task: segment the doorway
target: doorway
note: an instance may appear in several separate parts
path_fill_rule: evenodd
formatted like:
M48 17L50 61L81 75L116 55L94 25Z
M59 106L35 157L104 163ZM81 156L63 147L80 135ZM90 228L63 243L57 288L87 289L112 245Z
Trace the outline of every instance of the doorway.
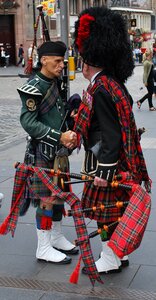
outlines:
M10 65L14 65L16 64L15 47L15 36L14 19L14 15L0 15L0 46L3 46L5 49L7 55L9 55L9 63Z

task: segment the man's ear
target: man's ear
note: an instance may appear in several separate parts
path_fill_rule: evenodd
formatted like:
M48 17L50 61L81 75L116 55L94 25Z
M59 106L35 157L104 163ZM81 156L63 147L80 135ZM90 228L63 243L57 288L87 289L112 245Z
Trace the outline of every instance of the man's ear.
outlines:
M42 56L40 60L40 61L43 67L44 66L46 65L46 56Z
M83 65L83 69L86 71L90 70L89 69L89 65L85 63Z

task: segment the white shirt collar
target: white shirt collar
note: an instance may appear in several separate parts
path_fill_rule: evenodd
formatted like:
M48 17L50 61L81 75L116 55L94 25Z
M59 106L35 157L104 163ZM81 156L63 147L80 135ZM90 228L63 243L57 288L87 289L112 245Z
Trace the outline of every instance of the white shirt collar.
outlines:
M101 71L100 71L96 73L92 76L90 83L93 85L96 77Z

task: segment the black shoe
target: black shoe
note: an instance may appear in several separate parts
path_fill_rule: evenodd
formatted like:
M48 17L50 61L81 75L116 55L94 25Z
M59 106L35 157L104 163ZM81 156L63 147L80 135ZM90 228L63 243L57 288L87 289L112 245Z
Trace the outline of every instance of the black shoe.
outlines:
M129 265L129 260L128 259L126 260L121 260L121 266L124 267L128 267Z
M66 256L64 260L57 263L55 264L67 264L71 263L72 259L68 256Z
M99 274L107 274L118 273L122 271L121 265L118 269L114 269L112 270L99 272ZM89 274L87 268L85 267L82 268L82 273L86 275L88 275Z
M70 250L65 250L54 247L53 248L67 255L77 255L79 253L79 249L76 247L75 247Z
M36 259L39 261L46 262L54 264L59 264L60 265L67 264L71 263L72 259L68 256L67 256L64 258L65 259L59 262L45 261L47 260L41 259Z

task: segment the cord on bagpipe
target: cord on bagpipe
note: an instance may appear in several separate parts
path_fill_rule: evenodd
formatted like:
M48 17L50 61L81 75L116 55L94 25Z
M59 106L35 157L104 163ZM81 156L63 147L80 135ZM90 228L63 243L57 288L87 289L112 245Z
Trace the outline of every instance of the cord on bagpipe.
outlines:
M50 37L46 23L44 17L43 9L43 5L38 5L37 8L39 10L39 14L37 18L37 20L34 25L34 38L32 48L31 55L28 61L27 65L24 71L25 74L32 74L33 70L33 54L35 50L38 51L34 48L37 46L37 33L39 22L40 18L41 19L42 25L42 32L43 42L46 41L50 41ZM38 69L37 66L36 68Z
M34 37L31 53L31 55L28 60L27 65L24 71L25 74L32 74L33 68L33 53L35 49L36 45L36 38L39 21L40 17L39 15L37 18L36 24L35 22L34 27Z
M46 172L51 174L51 176L56 176L61 177L62 181L61 179L62 188L64 188L64 185L68 184L79 183L88 182L92 182L94 181L94 177L93 176L89 176L85 174L72 173L68 172L62 172L62 171L58 169L57 171L53 169L45 168L39 168L42 170ZM109 185L110 186L113 188L122 188L127 190L131 190L132 188L132 186L128 184L126 184L120 183L121 178L122 180L122 175L119 174L114 177L114 181L110 182ZM78 179L81 181L65 181L63 180L64 176L70 178ZM20 163L21 162L16 162L15 164L15 168L17 168ZM33 165L28 166L33 170Z
M24 71L25 74L30 75L34 73L35 74L40 68L39 62L37 62L35 68L33 65L33 55L35 50L36 52L36 54L38 58L37 51L37 32L39 24L40 19L41 19L42 31L42 38L43 42L45 42L50 41L50 37L49 33L45 20L43 10L43 4L42 6L41 4L37 6L38 12L39 10L39 16L38 14L37 20L34 25L34 37L31 54L30 58L28 60L26 67ZM67 101L68 85L68 59L64 60L64 67L62 77L58 79L58 86L60 93L61 97L66 105Z

